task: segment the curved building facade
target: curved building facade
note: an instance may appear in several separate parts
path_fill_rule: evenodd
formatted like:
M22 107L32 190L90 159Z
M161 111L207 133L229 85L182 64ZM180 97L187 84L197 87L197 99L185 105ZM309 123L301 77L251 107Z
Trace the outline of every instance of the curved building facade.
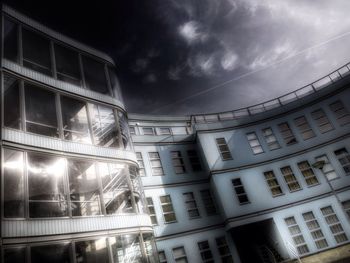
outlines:
M1 108L1 258L4 263L21 262L100 262L233 262L237 263L314 262L334 262L350 257L350 89L349 64L311 84L279 98L258 105L229 112L178 117L129 114L125 110L113 60L106 55L49 29L8 7L2 6Z

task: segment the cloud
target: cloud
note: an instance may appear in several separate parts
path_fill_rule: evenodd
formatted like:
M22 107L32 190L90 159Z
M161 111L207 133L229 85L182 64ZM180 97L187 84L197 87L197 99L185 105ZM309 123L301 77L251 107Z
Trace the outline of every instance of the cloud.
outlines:
M190 44L194 43L198 41L205 41L208 37L208 35L204 32L203 32L199 23L195 21L191 20L193 21L189 21L182 24L178 27L178 31L180 36L187 41L188 44Z
M157 82L157 77L154 73L150 73L144 78L144 82L147 83L153 83Z
M238 65L238 55L232 52L226 52L222 57L220 62L223 69L227 71L231 71L237 67Z

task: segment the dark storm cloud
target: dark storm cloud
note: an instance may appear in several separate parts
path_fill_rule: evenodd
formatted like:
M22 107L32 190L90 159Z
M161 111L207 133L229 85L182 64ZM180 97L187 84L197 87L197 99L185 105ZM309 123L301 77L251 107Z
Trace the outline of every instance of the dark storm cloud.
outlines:
M345 0L326 1L290 0L146 0L112 1L108 3L98 2L92 5L81 5L77 2L65 6L64 2L12 1L8 3L30 16L54 28L110 54L116 62L127 108L129 112L164 114L184 114L221 111L233 109L257 103L286 93L318 78L349 61L350 19L347 13L350 6L350 2Z

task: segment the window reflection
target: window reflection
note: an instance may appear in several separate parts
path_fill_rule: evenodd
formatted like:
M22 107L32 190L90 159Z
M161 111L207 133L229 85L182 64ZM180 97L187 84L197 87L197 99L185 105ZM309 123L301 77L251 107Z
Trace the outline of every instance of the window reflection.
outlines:
M109 261L108 253L107 249L106 240L105 238L100 238L102 239L76 242L75 244L76 252L76 262L79 263L108 263Z
M10 248L4 249L4 263L23 263L27 262L25 260L25 247L20 247L22 248Z
M91 90L104 94L106 94L111 95L108 87L107 84L106 76L105 71L105 65L89 57L84 56L82 57L85 80L86 87Z
M31 263L40 263L44 262L57 263L67 263L74 262L71 260L70 249L70 244L53 244L51 245L39 246L35 246L31 247L30 253L31 257Z
M113 93L116 98L122 101L123 100L119 82L115 71L113 68L109 67L108 66L108 71L110 79L111 86L112 90Z
M61 101L62 115L63 125L64 139L74 141L76 142L91 143L91 139L88 126L88 120L86 108L86 103L66 96L61 96Z
M100 204L100 192L96 172L95 164L90 161L74 160L70 159L68 162L68 168L69 184L71 204L72 216L78 216L97 215L101 213Z
M120 235L115 237L109 238L112 250L112 255L114 262L114 263L135 262L141 263L145 261L143 261L141 251L139 238L138 234L128 234L124 235Z
M6 74L4 74L4 126L12 128L19 129L21 128L20 107L19 84L19 83L18 79Z
M157 257L156 248L153 236L151 233L145 233L147 234L142 234L145 248L146 255L149 263L154 263L158 262Z
M18 60L18 28L17 24L6 18L4 20L4 58L8 59L12 61L17 62Z
M118 112L119 123L122 139L123 145L125 149L130 149L130 144L129 127L126 115L123 112L119 111Z

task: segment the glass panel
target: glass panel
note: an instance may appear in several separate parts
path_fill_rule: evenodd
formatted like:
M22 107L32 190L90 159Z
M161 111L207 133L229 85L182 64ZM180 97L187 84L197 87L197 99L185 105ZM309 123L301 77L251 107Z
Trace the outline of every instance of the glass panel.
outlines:
M19 129L21 128L20 107L19 83L19 81L15 78L6 74L4 74L4 126L12 128Z
M57 74L57 78L60 80L76 85L81 86L81 80L79 60L78 53L68 48L55 44L54 48L55 50L55 57Z
M88 123L87 111L85 102L80 101L69 97L61 96L61 102L62 114L64 137L66 140L70 140L78 142L91 143L91 140Z
M113 109L99 105L92 105L92 128L95 141L95 144L105 147L118 147L118 135L117 126L115 122L115 118Z
M88 57L83 56L82 58L83 62L83 66L85 79L86 87L91 90L94 91L104 94L106 94L111 95L107 85L106 76L105 71L104 64L93 59Z
M6 18L4 20L4 58L8 59L12 61L17 62L18 60L18 28L17 24Z
M94 240L75 242L76 254L76 262L79 263L108 263L109 261L108 252L105 238L100 238L102 239Z
M23 158L23 152L8 149L4 149L4 204L4 217L11 218L24 217L24 178L23 171L24 167Z
M108 69L111 85L114 96L116 98L122 101L123 100L122 95L122 94L119 83L116 73L114 69L110 67L108 67Z
M147 257L149 263L154 263L158 262L156 254L156 250L154 241L153 236L152 234L148 233L147 234L143 234L143 238L145 247L145 250Z
M48 75L52 75L51 68L50 47L50 43L48 39L46 39L37 33L28 30L22 27L22 34L23 56L23 65L41 73Z
M73 216L79 216L96 215L101 213L100 208L100 196L99 183L97 178L95 166L94 162L90 161L75 160L69 159L68 162L69 190L70 188L71 208Z
M28 132L32 132L38 134L54 137L58 137L59 133L58 132L56 109L55 94L49 91L35 86L30 84L25 84L25 99L26 121L26 128Z
M70 244L54 244L56 245L35 246L31 247L31 263L40 263L44 262L57 263L67 263L72 262L70 256Z
M3 252L4 259L4 263L25 263L25 248L23 247L21 248L12 248L4 249L4 254Z
M139 237L137 234L129 234L125 235L122 235L110 238L110 242L112 250L112 255L114 262L115 263L133 262L138 263L144 262L142 258Z
M118 110L118 114L120 130L122 138L122 142L123 142L124 149L130 149L130 141L129 130L128 121L126 116L123 112L119 111Z

